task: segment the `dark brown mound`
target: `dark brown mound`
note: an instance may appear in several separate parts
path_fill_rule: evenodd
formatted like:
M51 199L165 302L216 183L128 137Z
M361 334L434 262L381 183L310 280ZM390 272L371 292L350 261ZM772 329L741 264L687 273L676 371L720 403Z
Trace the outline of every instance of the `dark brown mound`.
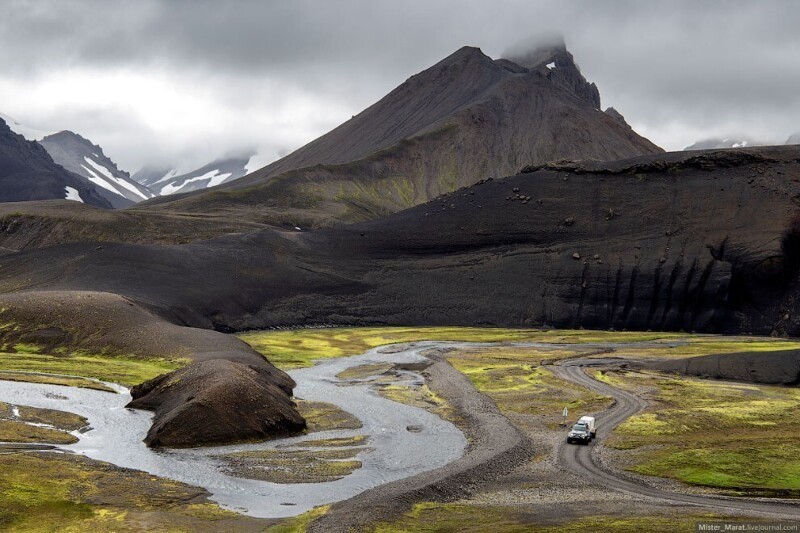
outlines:
M12 350L17 343L36 344L46 353L56 349L77 350L114 356L191 358L193 362L186 368L160 376L134 389L132 407L156 410L155 422L146 440L150 445L183 446L271 437L303 429L306 424L290 399L295 383L287 374L276 368L248 345L235 337L214 331L180 326L167 322L124 297L110 293L73 291L41 291L0 295L0 342Z
M761 383L770 384L793 385L800 384L800 351L794 350L774 352L751 352L727 354L719 354L674 360L662 361L646 364L647 367L663 371L708 378Z
M144 440L151 447L169 446L174 447L219 443L227 443L244 440L261 440L302 431L307 426L286 391L276 386L274 378L268 371L232 361L216 359L196 363L148 381L131 389L133 400L128 407L155 411L154 423Z

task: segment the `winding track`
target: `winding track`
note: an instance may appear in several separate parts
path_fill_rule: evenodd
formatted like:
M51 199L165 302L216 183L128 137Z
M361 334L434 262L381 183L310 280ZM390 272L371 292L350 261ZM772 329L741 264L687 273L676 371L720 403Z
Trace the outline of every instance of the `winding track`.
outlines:
M597 440L586 446L561 444L556 451L559 464L578 476L607 488L645 497L668 504L687 504L712 508L716 510L751 513L758 513L781 518L800 519L800 506L796 502L746 498L730 498L677 493L659 489L628 478L601 466L596 458ZM597 415L598 437L607 437L613 429L630 417L644 410L648 404L645 400L631 393L596 380L587 375L584 369L591 366L607 366L620 360L608 359L577 359L565 361L553 367L558 376L613 398L616 402L612 407Z

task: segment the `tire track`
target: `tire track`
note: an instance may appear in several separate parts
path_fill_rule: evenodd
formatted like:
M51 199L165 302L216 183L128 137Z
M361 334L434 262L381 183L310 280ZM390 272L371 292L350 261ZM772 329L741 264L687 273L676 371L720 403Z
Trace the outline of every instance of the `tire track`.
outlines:
M596 440L588 445L570 445L563 441L556 451L558 461L560 465L580 478L608 488L640 496L644 496L668 505L685 504L712 508L716 510L764 514L784 518L800 519L800 506L795 502L748 498L732 498L720 496L710 496L676 493L653 487L629 478L600 465L596 451L601 445ZM596 380L586 374L585 367L606 366L619 363L619 359L576 359L567 361L553 367L557 376L612 398L616 401L609 409L597 415L598 437L605 438L619 425L632 416L644 410L648 405L647 401L636 395Z

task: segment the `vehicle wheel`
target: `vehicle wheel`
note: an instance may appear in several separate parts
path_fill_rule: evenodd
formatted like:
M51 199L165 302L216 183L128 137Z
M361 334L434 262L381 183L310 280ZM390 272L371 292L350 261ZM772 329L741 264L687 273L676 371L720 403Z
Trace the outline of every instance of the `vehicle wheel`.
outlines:
M572 440L569 438L567 438L566 441L568 444L572 444Z

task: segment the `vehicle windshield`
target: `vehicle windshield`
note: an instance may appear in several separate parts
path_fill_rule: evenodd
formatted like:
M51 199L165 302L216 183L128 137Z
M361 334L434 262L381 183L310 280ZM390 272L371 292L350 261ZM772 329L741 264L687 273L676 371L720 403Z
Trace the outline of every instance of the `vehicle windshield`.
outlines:
M587 426L584 424L577 424L573 427L573 431L587 431Z

